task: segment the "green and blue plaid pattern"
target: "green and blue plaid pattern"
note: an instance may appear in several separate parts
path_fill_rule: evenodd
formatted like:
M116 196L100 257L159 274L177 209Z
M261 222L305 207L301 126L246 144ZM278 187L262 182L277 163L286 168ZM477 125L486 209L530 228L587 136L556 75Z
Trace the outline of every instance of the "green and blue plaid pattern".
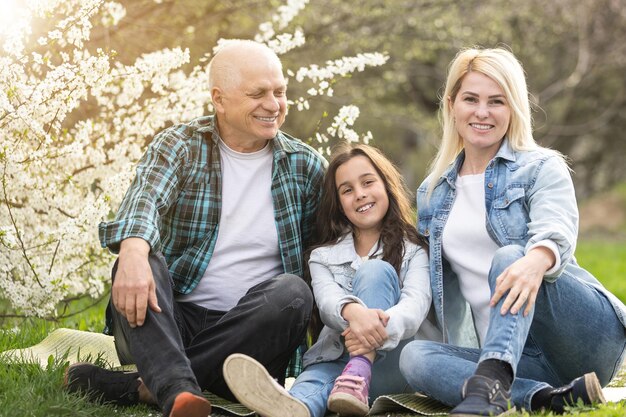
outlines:
M141 237L149 243L152 251L161 251L165 257L177 292L186 294L194 289L202 277L212 256L218 234L221 205L221 171L218 141L219 137L213 116L207 116L168 128L157 135L138 164L135 177L124 198L114 220L99 224L99 234L101 245L118 254L121 241L130 237ZM327 161L309 146L280 131L271 143L273 150L272 184L271 189L280 250L285 273L304 276L303 252L311 237ZM286 376L297 376L302 370L302 355L303 345L293 353ZM105 334L111 326L107 323Z
M213 116L206 116L164 130L155 137L137 166L136 175L123 200L114 221L100 223L99 235L102 246L107 247L114 253L118 252L121 241L130 237L139 237L149 242L152 251L161 251L165 257L177 292L185 294L191 292L199 282L211 258L218 234L221 205L221 175L218 135ZM327 161L308 145L279 131L271 143L273 149L272 192L280 252L285 273L303 276L303 251L311 236Z

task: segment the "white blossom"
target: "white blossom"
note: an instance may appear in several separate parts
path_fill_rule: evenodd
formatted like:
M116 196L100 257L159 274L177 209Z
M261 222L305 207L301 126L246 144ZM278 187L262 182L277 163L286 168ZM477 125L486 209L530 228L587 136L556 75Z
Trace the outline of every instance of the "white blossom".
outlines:
M354 105L348 105L340 108L337 115L333 119L333 123L325 131L331 136L351 142L359 142L361 139L356 131L351 128L355 123L360 114L360 109ZM363 142L368 143L372 136L371 132L367 132L363 137Z
M116 26L126 15L126 10L123 5L117 2L113 1L109 1L103 4L103 11L101 21L104 26Z
M145 141L169 124L194 118L212 111L208 86L208 55L190 70L182 70L190 60L190 52L181 48L165 49L141 55L128 65L115 62L115 51L87 50L85 45L95 24L116 26L126 14L119 2L100 0L28 0L10 25L0 28L3 52L0 56L0 242L0 298L10 301L13 309L27 315L54 316L56 305L65 298L82 295L96 297L102 294L109 279L112 256L99 247L97 224L112 217L134 175L133 168L145 150ZM287 74L309 94L289 102L289 107L302 111L310 110L310 99L332 95L338 77L386 62L387 56L371 53L329 61L324 65L285 70ZM284 31L309 1L289 0L278 8L271 21L259 25L260 39L280 55L304 44L305 36L300 28ZM343 106L327 130L320 120L320 131L311 134L321 152L329 153L331 139L360 140L353 128L360 111L354 106ZM49 22L53 29L34 38L30 24L35 19L51 19L56 16L60 20ZM68 116L89 102L91 115L75 122ZM362 140L371 139L369 131Z

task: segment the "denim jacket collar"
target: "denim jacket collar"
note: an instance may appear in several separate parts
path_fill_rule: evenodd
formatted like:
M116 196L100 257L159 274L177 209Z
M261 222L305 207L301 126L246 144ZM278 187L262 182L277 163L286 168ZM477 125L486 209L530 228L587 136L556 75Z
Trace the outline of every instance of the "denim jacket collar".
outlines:
M465 151L463 148L454 161L442 174L437 184L438 186L443 180L447 181L450 187L455 188L455 183L462 164L465 158ZM502 141L498 151L492 160L492 162L498 159L502 159L513 162L516 162L516 155L506 137Z
M332 265L353 264L355 261L360 262L361 258L356 252L354 244L354 239L352 233L350 231L341 237L337 243L329 248L328 259L328 263ZM368 254L369 257L377 257L382 255L382 244L380 245L375 245Z

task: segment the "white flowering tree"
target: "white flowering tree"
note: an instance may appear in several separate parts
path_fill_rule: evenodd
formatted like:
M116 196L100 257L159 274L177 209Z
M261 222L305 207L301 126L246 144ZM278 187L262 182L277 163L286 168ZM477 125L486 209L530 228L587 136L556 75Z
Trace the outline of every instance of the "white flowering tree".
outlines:
M98 25L115 26L125 17L125 8L117 2L100 0L3 0L3 15L0 25L0 215L0 295L5 307L0 316L25 316L58 317L60 302L87 296L97 298L104 294L113 258L98 246L97 224L113 214L134 174L133 167L143 152L146 140L170 123L189 119L211 112L207 79L208 56L187 72L182 69L191 60L189 51L178 48L143 54L130 66L115 61L115 52L87 47L92 29ZM310 100L322 95L331 96L336 80L349 73L385 63L388 57L378 53L366 53L303 68L287 69L291 82L302 83L307 94L290 101L290 111L307 111ZM260 24L256 40L266 43L281 55L304 44L305 36L301 29L286 30L292 20L306 5L309 0L290 0L276 10L270 21ZM330 137L354 141L368 140L371 134L361 137L352 129L359 108L348 106L341 109L330 126L310 135L324 153ZM47 27L43 32L36 34L34 22Z

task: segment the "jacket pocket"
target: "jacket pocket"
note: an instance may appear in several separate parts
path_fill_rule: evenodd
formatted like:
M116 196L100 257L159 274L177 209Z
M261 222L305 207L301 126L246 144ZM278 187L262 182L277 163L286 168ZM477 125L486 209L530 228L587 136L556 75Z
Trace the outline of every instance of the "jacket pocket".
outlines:
M524 188L519 187L517 188L509 188L493 202L491 218L495 220L493 226L498 228L500 233L510 240L524 240L528 231L528 224L530 220L525 199L525 192Z
M352 293L352 279L355 273L351 266L346 264L340 265L328 265L329 269L333 275L334 281L348 293Z

